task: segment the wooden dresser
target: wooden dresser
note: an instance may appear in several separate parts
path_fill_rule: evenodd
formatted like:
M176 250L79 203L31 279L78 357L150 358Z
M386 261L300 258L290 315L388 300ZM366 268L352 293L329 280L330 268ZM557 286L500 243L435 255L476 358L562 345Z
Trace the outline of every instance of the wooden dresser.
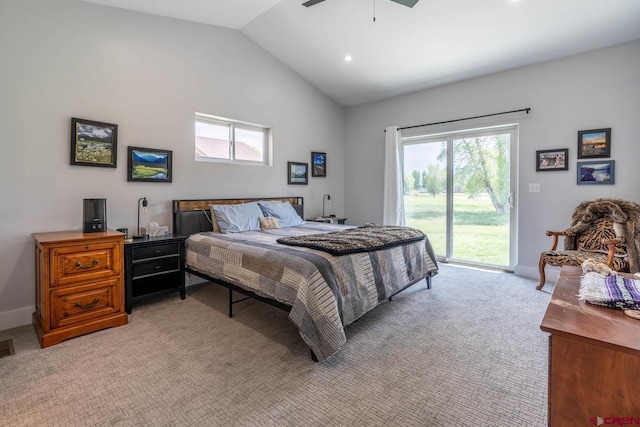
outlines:
M628 317L621 310L589 304L578 300L578 293L582 272L581 268L564 266L561 271L540 328L551 334L549 338L549 386L548 407L549 425L553 427L610 424L618 425L617 417L622 423L636 421L640 425L640 321ZM602 423L598 424L598 417L602 418Z
M80 231L73 231L34 233L36 262L36 310L33 315L33 323L42 348L51 346L73 337L102 329L126 324L128 320L124 305L124 290L123 257L124 234L110 229L105 232L87 233Z

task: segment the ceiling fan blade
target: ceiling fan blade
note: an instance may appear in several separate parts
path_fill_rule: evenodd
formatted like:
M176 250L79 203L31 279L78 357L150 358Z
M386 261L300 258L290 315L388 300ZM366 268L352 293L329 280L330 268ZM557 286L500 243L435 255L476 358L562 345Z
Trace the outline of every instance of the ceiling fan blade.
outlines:
M304 3L303 2L303 6L309 7L324 1L325 0L309 0Z
M419 0L390 0L392 1L399 4L412 8L418 1Z

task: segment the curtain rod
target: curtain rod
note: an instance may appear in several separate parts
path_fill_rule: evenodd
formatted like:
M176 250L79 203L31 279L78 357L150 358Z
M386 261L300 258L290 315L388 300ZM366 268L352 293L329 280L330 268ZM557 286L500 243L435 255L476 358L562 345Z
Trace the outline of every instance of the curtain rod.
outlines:
M425 124L401 127L397 130L402 130L420 127L430 126L434 125L450 123L480 118L513 113L526 111L528 115L531 109L530 107L521 109L503 112L476 116L464 118L445 121L436 122Z

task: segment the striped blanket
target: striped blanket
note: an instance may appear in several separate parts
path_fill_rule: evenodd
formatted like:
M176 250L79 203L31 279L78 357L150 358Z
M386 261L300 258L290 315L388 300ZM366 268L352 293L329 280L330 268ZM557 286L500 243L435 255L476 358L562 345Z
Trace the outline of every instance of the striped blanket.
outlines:
M339 350L346 341L344 326L348 325L395 293L424 278L437 274L437 265L429 240L425 239L386 249L339 256L308 248L282 245L275 242L281 237L324 233L345 229L350 226L306 222L303 226L278 229L229 234L205 232L192 235L186 240L186 263L189 268L291 306L289 318L298 329L303 339L321 362Z
M579 299L592 304L622 309L640 310L640 281L619 276L605 276L595 272L589 272L584 275L581 280L579 292Z

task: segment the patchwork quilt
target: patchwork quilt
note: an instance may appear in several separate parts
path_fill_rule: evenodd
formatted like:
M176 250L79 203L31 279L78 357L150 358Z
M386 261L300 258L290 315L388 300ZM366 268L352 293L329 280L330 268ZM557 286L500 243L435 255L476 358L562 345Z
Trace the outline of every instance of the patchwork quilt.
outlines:
M325 233L350 228L349 226L309 222L297 227L227 234L209 232L194 234L186 240L186 262L188 267L216 279L227 282L288 305L292 307L288 317L298 329L303 339L320 361L325 360L339 350L346 341L344 326L351 323L395 293L426 277L431 277L437 274L438 269L431 245L427 238L383 249L338 256L310 248L288 246L277 243L278 238Z

